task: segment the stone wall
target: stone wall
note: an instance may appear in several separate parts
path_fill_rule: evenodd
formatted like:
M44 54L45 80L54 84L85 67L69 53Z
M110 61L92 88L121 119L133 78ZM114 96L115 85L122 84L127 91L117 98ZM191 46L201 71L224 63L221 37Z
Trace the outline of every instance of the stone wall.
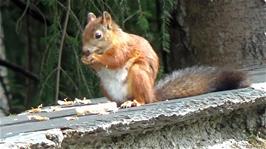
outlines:
M46 113L40 113L40 115L49 117L49 120L43 121L30 121L26 119L29 114L3 118L0 126L2 134L0 144L0 148L215 148L219 147L230 148L236 147L241 148L266 148L266 93L265 88L266 84L260 84L262 90L249 88L236 90L213 93L193 97L154 103L134 108L124 109L120 109L103 115L91 114L78 117L70 121L66 118L75 114L71 110L53 111Z

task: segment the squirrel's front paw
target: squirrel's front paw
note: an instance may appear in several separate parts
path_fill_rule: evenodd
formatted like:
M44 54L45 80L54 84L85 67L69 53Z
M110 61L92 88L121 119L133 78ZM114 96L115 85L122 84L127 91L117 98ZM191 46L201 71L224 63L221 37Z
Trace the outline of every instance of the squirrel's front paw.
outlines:
M92 54L88 57L88 61L92 64L96 62L96 54L92 53L94 54Z
M89 65L90 64L88 60L87 56L82 56L81 59L82 63L87 64L85 65Z
M82 56L81 60L83 63L88 65L93 64L95 63L97 58L96 59L96 54L92 53L94 54L92 54L88 56L84 56L86 55Z

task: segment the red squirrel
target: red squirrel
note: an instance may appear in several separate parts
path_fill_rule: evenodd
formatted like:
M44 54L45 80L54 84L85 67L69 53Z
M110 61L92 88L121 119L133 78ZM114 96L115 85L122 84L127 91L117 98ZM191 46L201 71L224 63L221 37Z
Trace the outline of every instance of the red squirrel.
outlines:
M101 86L104 95L110 100L115 102L123 108L138 106L158 101L198 95L210 92L226 90L240 88L249 86L246 74L239 71L218 69L214 67L193 67L182 70L175 71L161 80L155 85L155 82L159 66L159 58L147 40L140 36L124 32L114 21L109 13L105 11L102 16L96 17L93 13L89 13L87 17L87 24L82 35L83 43L82 51L83 55L81 59L83 63L89 66L96 71L97 76L100 78Z

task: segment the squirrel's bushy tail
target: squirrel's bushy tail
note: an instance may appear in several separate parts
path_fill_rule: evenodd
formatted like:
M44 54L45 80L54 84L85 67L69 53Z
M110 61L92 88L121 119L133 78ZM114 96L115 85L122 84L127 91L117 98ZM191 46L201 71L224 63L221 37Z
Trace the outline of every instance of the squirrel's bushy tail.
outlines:
M249 80L248 82L247 74L241 71L223 69L214 67L206 67L200 66L202 67L192 67L181 70L174 71L173 73L168 75L163 79L160 80L155 87L155 91L156 97L158 101L160 100L173 99L192 96L198 95L210 92L220 91L241 88L250 86Z

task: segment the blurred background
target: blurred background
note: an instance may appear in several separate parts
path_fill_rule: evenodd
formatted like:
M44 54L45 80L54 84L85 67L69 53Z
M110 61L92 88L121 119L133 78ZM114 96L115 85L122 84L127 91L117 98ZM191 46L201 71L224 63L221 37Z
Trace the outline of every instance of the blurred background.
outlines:
M99 16L104 10L108 11L124 31L136 34L144 37L149 41L160 57L161 67L159 77L174 70L194 65L208 65L241 69L252 66L265 64L266 50L266 5L264 0L236 0L232 1L222 0L206 1L184 0L1 0L0 7L0 88L1 95L0 104L2 114L17 113L38 105L54 105L58 99L62 100L66 98L93 98L103 96L99 90L98 80L94 73L81 63L80 59L81 53L81 34L87 20L87 12L93 12Z

